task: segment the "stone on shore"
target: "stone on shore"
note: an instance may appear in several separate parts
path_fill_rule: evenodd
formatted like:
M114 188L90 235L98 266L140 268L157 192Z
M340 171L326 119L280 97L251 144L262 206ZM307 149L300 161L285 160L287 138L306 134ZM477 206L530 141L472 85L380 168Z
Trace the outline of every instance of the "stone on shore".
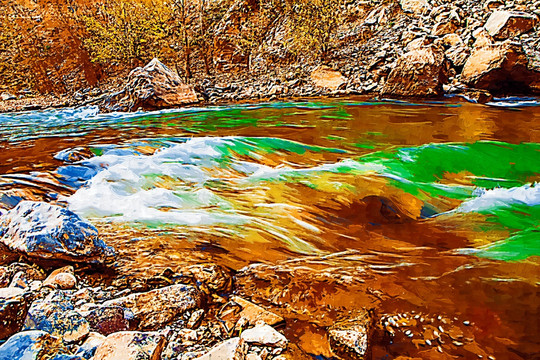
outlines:
M31 257L52 260L63 260L77 262L96 262L103 261L105 257L114 255L114 251L98 238L98 231L94 226L66 208L41 202L22 201L14 208L0 218L0 242L7 246L10 250L25 254Z
M101 107L105 110L112 111L135 111L141 108L144 110L153 110L163 108L180 106L197 103L199 101L196 93L193 87L183 83L179 76L156 58L153 58L146 66L137 68L131 71L126 84L122 90L108 98Z
M62 292L57 290L52 292L44 299L37 300L31 305L24 323L24 330L41 330L63 339L64 342L75 342L80 340L87 336L90 330L90 325L78 312L74 311L74 306L66 295Z
M368 357L369 338L372 328L372 319L371 314L367 311L365 311L356 318L337 323L329 329L328 334L330 345L333 352L341 358L350 359L364 359Z
M482 46L475 49L465 64L461 76L461 81L470 86L475 88L487 90L494 93L525 93L529 91L531 86L540 79L540 72L533 71L528 68L528 59L521 45L508 41L500 44Z
M104 335L108 335L115 332L133 330L130 321L133 316L132 312L119 306L95 306L95 307L81 313L89 323L92 330Z
M248 343L253 343L259 345L277 347L283 348L287 346L288 341L284 336L269 325L263 324L265 325L256 326L253 328L243 331L241 335L241 339Z
M66 290L75 288L77 284L77 280L73 273L73 267L67 266L54 271L44 280L43 285L61 289Z
M536 15L524 12L512 11L495 11L490 16L484 26L490 35L497 40L503 40L521 35L530 31L535 27L539 20Z
M216 264L209 263L207 264L198 264L187 267L182 273L191 277L195 280L197 284L203 284L210 290L214 292L221 292L230 290L232 285L232 279L230 274L222 267Z
M0 339L4 339L14 334L20 330L24 322L27 312L28 306L26 298L24 296L25 292L19 288L11 287L9 288L0 288Z
M94 356L97 349L106 339L106 336L94 332L90 332L88 336L85 340L83 344L77 349L76 354L77 355L84 359L90 359Z
M0 360L40 360L45 358L54 356L59 350L61 346L61 340L43 331L36 330L34 331L26 331L18 333L9 338L5 343L0 346Z
M441 95L443 92L442 86L447 81L447 64L444 54L439 48L432 46L419 49L414 49L406 53L399 58L389 75L382 91L385 95L425 97Z
M251 303L251 302L237 296L232 296L231 299L234 303L238 304L241 308L241 310L238 315L239 318L243 318L247 319L249 324L256 325L259 321L269 325L275 325L280 323L284 321L282 317L271 312L265 309L258 305Z
M192 286L178 284L142 293L136 293L120 298L107 301L102 304L105 306L118 306L130 309L138 320L140 329L155 329L169 323L180 315L190 310L198 309L202 301L202 293Z
M108 336L105 340L96 350L93 360L157 360L161 359L161 354L166 344L166 340L164 335L157 332L118 332Z
M234 337L223 342L215 346L207 353L201 356L196 358L196 360L232 360L243 359L246 351L245 344L239 337Z
M345 84L347 80L340 72L333 69L327 66L318 66L311 74L311 78L313 82L317 87L326 88L332 90L337 90L341 85Z

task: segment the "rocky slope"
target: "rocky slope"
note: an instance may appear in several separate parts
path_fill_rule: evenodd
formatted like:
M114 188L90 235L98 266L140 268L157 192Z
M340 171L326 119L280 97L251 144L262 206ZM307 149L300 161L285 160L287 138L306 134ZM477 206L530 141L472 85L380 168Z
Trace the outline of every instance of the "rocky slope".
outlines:
M232 55L229 33L236 31L238 22L257 15L248 11L252 2L240 0L233 5L226 16L217 24L216 39L212 48L214 62L212 74L207 76L197 58L193 67L194 77L186 80L199 94L203 100L210 103L246 100L361 94L379 94L384 96L425 97L454 93L465 94L477 101L485 101L493 94L527 95L540 93L540 40L539 31L540 2L531 0L501 1L490 0L486 1L401 0L376 2L352 1L342 9L344 21L328 41L328 49L323 57L310 54L292 55L286 41L288 20L286 16L279 17L261 42L266 45L254 49L249 60L249 72L246 67L246 58ZM99 102L104 93L110 94L121 90L124 79L130 71L129 67L108 74L102 65L88 63L88 52L79 44L73 48L67 41L78 34L75 30L69 32L69 39L58 34L59 24L52 25L50 14L47 27L56 36L51 49L66 45L76 53L58 50L41 62L40 86L25 92L17 91L16 87L4 89L0 110L24 109L54 105L61 106ZM29 96L35 96L44 92L41 86L48 83L46 89L53 92L48 99L24 100ZM65 71L71 73L69 85L59 74ZM52 71L49 63L57 62L58 71ZM166 64L171 64L171 59L159 59ZM159 106L171 106L166 101Z

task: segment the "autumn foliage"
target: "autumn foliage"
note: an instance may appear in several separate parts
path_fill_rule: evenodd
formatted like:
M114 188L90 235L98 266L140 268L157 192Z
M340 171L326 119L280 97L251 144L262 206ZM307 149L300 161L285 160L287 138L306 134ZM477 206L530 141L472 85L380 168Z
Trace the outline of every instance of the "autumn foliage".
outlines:
M229 68L221 66L224 62L243 71L253 72L252 59L267 56L273 50L268 46L278 47L283 59L317 59L325 56L341 23L345 0L90 0L56 0L29 5L23 0L17 0L9 5L0 3L0 88L53 88L59 91L71 91L74 87L91 85L101 79L101 73L114 74L143 64L156 57L173 68L188 81L195 73L203 77ZM73 74L82 69L87 82L80 84Z

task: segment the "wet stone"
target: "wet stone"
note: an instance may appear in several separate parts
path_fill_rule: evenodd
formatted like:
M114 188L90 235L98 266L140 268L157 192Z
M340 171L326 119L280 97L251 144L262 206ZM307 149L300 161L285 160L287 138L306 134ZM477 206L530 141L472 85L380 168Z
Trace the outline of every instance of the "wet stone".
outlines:
M166 344L166 340L164 335L157 332L120 332L109 335L104 342L95 350L94 360L160 360L162 352Z
M188 267L185 271L186 274L194 278L196 282L200 284L204 284L209 290L216 292L221 292L230 290L232 284L232 280L229 272L222 267L218 265L214 264L200 264Z
M364 313L353 319L337 323L329 329L328 336L332 351L337 355L345 359L364 359L368 358L369 337L370 335L372 324L372 318L368 311L365 311Z

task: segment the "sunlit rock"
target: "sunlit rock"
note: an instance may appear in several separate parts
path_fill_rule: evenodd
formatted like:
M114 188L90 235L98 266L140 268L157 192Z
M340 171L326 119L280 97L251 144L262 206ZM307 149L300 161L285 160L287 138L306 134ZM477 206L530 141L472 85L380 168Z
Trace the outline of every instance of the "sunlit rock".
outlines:
M63 289L63 290L75 288L77 284L77 280L73 273L73 268L70 266L54 270L44 281L43 284L45 286L51 286L55 288Z
M161 359L161 354L166 344L165 336L157 332L120 332L109 335L104 342L95 350L94 360L157 360Z
M330 328L328 332L329 341L333 352L341 358L350 359L364 359L368 357L369 338L373 321L371 315L368 311L365 311L358 316L356 318L337 323Z
M476 88L488 90L492 92L523 93L528 92L530 86L536 81L540 80L540 73L529 69L528 66L528 59L521 45L507 41L503 43L483 46L475 49L465 64L461 76L461 80L468 85Z
M196 103L199 101L196 93L192 86L183 83L179 76L156 58L155 58L144 67L132 70L124 87L121 91L111 96L102 106L103 109L111 111L134 111L140 108L147 110L181 106Z
M134 314L136 318L140 321L139 325L141 329L155 329L172 321L173 319L187 311L199 308L202 301L202 294L195 287L186 285L172 285L166 287L142 293L136 293L120 298L107 301L102 304L105 306L118 306L130 309Z
M241 339L248 343L253 343L259 345L269 346L276 347L281 347L283 348L287 346L288 341L284 336L269 325L264 324L247 330L243 331L241 335Z
M388 76L386 83L382 91L385 95L410 96L434 96L442 94L442 85L447 81L447 64L443 51L437 47L431 46L420 49L415 49L408 52L401 56Z
M199 357L195 360L233 360L240 359L244 358L246 350L246 345L240 338L236 337L225 341L219 344L214 347L207 353Z
M484 26L490 35L494 37L495 39L500 40L511 38L528 32L535 27L539 20L536 15L524 12L510 11L495 11L490 16Z
M76 354L84 359L90 359L94 356L97 349L105 340L106 336L94 332L90 332L88 336L85 340L83 344L77 349Z
M107 256L113 255L114 251L98 238L98 231L93 225L82 219L76 214L69 210L62 207L41 202L21 201L16 207L0 218L0 241L11 250L25 254L32 257L51 260L64 260L78 262L94 262L101 261Z
M334 70L327 66L318 66L311 74L311 78L313 82L316 86L333 90L337 90L340 86L346 83L347 78L342 75L339 71Z

